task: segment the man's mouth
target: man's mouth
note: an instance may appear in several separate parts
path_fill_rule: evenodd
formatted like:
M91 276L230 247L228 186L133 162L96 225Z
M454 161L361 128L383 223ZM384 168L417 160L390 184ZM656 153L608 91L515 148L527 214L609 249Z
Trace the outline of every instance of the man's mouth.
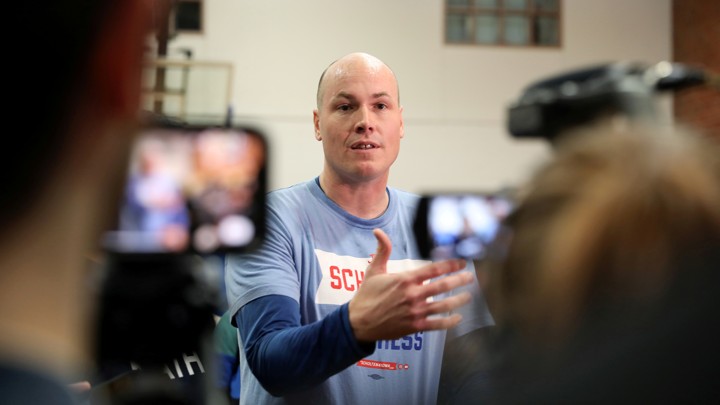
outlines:
M353 144L350 149L357 150L365 150L374 149L378 147L377 145L370 143L362 142L358 142L360 143Z

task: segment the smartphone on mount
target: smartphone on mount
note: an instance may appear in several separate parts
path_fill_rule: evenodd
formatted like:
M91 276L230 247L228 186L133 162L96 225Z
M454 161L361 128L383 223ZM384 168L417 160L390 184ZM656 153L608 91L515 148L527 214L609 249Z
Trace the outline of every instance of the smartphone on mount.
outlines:
M503 221L514 209L514 200L510 193L502 192L488 193L471 192L467 193L446 193L426 194L422 196L417 209L413 227L416 240L420 253L423 257L438 260L461 258L469 260L483 260L489 253L493 243L503 230Z
M163 120L145 126L134 142L127 169L126 183L115 228L103 236L102 247L106 252L123 255L169 255L187 253L207 254L245 251L259 245L264 233L264 201L266 190L266 172L267 148L265 135L257 129L240 126L226 127L218 125L191 125Z

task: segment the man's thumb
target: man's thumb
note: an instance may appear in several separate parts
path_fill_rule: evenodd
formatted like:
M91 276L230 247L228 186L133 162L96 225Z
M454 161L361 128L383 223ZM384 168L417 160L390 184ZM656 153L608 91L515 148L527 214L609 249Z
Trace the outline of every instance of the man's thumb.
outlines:
M380 229L374 229L373 233L376 238L378 243L376 252L371 263L366 270L366 277L375 274L386 272L386 266L390 256L392 248L391 241L385 232Z

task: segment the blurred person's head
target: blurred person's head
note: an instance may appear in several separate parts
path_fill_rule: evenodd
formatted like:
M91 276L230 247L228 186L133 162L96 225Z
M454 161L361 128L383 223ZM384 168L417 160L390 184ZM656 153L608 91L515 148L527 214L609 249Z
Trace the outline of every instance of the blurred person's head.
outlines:
M105 0L68 0L37 3L21 2L11 7L10 13L20 21L25 21L28 27L9 41L9 49L5 52L20 62L11 64L7 73L11 106L9 116L13 125L19 125L18 131L6 137L6 142L14 147L2 162L3 184L5 191L0 201L0 219L3 225L20 217L29 204L53 178L61 166L70 164L67 160L73 159L72 165L78 168L85 163L99 158L90 153L93 149L79 150L77 145L101 146L105 139L103 132L135 118L139 101L140 65L147 25L142 14L134 9L150 7L154 2L121 2ZM95 136L76 134L93 131ZM128 141L125 136L116 141Z
M575 133L534 176L519 207L508 220L512 238L504 262L491 277L490 300L500 330L512 330L515 354L529 368L539 369L558 360L563 374L555 383L593 376L597 388L609 379L632 374L633 378L656 378L659 382L676 368L678 373L687 372L679 364L698 358L694 353L684 357L684 336L704 333L699 314L707 312L713 301L708 292L719 288L709 280L718 280L716 269L720 268L720 146L696 134L679 130L669 135L658 128L630 129L619 133L600 128ZM626 392L647 394L646 388L637 385ZM553 386L560 392L572 390L573 386ZM646 354L655 345L662 345L658 353ZM676 349L678 354L659 353ZM660 378L658 369L669 373Z
M706 258L717 250L720 239L720 154L716 143L691 133L663 134L660 130L638 129L620 133L604 133L602 128L576 134L532 179L522 202L509 221L513 236L506 262L497 275L500 288L515 300L524 323L535 333L546 335L571 329L584 309L597 299L646 302L663 293L678 271L699 258Z
M24 26L8 39L5 54L14 61L6 69L7 116L12 128L4 134L8 151L0 162L3 191L0 198L0 297L0 356L35 361L43 367L67 370L85 357L89 346L83 335L86 313L85 255L95 248L104 225L109 222L121 192L126 158L138 114L144 45L151 26L151 7L160 2L137 0L58 0L41 2L16 2L7 5L8 14Z
M344 183L355 183L388 178L390 167L398 156L400 141L404 134L402 110L399 100L399 90L395 75L387 65L375 57L364 53L352 53L341 58L331 64L323 73L319 82L317 97L317 108L314 112L315 138L323 143L325 163L322 175Z

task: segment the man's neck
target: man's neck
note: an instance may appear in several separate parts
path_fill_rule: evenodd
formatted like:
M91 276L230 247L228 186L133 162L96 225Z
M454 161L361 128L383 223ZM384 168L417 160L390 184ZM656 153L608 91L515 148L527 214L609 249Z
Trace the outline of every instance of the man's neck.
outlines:
M389 203L389 197L387 191L387 175L379 178L368 181L356 182L345 182L338 179L323 172L320 176L320 186L325 194L329 198L350 214L363 219L372 219L381 216L387 208Z

